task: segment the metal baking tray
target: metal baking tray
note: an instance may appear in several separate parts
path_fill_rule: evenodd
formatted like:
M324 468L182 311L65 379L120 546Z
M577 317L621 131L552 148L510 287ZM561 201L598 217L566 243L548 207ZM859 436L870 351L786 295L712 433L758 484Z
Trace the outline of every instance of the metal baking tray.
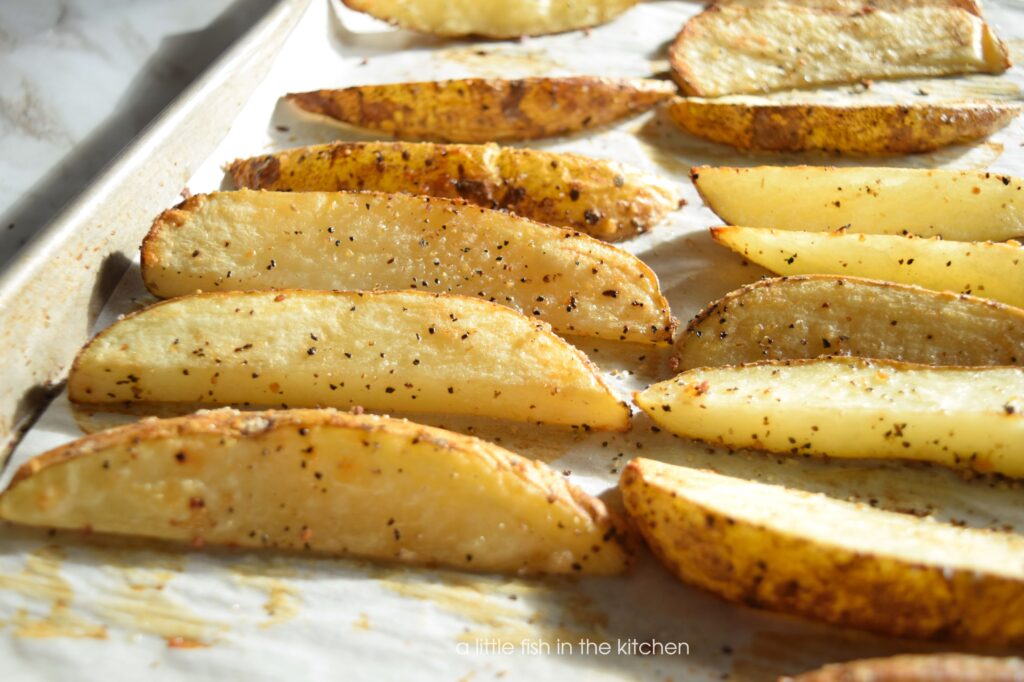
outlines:
M582 674L589 679L771 679L831 661L898 652L956 650L961 647L882 638L735 606L676 582L647 554L632 575L614 579L524 579L402 567L351 560L224 550L199 551L136 540L40 531L0 524L0 679L224 678L467 679L551 679ZM677 0L645 1L609 25L581 32L509 42L451 42L399 31L347 10L333 0L282 0L253 30L187 91L0 276L0 452L10 457L0 479L3 486L17 464L97 424L71 410L60 385L76 352L93 332L150 300L138 278L137 249L153 218L182 194L228 187L221 166L234 158L308 143L369 137L297 112L277 100L285 92L366 83L476 75L512 77L539 74L648 75L665 71L665 44L699 5ZM588 434L424 414L415 419L473 433L550 464L592 493L608 493L626 461L637 455L769 481L976 525L1024 528L1016 485L982 479L970 481L935 467L850 461L828 462L719 451L654 432L643 417L627 434ZM765 273L711 243L705 228L716 223L688 181L687 169L697 163L855 163L978 168L1024 176L1024 127L1019 120L986 141L924 155L859 161L820 155L746 155L681 134L658 112L587 134L531 145L623 161L673 180L689 204L652 232L623 244L655 269L677 317L685 321L705 303ZM667 350L574 339L623 394L670 375ZM926 89L939 95L970 94L1020 100L1023 80L1016 69L1003 76L932 80ZM1024 40L1024 12L1011 4L991 3L985 11L1019 59ZM918 83L879 84L872 93L898 101L918 91ZM643 656L641 643L659 642L669 653ZM839 100L862 96L853 89L836 89Z

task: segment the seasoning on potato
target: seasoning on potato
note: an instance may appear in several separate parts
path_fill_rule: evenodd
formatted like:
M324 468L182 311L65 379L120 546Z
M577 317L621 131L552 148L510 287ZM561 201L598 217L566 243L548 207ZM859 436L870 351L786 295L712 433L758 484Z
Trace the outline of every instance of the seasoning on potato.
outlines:
M638 458L626 465L619 482L626 508L635 526L664 565L681 580L733 602L894 636L978 641L988 645L1024 643L1024 537L1011 533L962 527L794 489Z
M145 421L79 439L26 462L0 498L0 518L22 524L187 541L198 547L208 544L301 551L509 573L616 574L626 569L630 561L626 526L601 501L579 490L546 466L479 439L402 420L324 410L249 412L218 410L175 419Z
M609 22L636 4L639 0L588 0L584 2L551 2L547 0L519 0L511 3L504 0L343 0L345 6L407 29L429 34L454 37L467 36L479 36L489 38L512 38L557 33L586 28Z
M1022 107L1017 103L990 101L958 101L902 104L880 103L827 104L811 100L806 103L789 102L783 103L756 97L728 97L709 99L691 97L676 99L668 110L671 119L684 130L696 136L743 150L785 152L819 150L850 154L883 155L927 152L951 145L971 142L995 133L1019 115Z
M615 78L592 76L534 77L518 79L481 78L358 86L290 94L285 97L300 108L350 125L383 133L400 139L474 143L535 139L570 134L599 127L647 110L678 92L672 83L640 78Z
M141 249L142 275L148 289L157 296L173 297L195 292L292 288L362 290L409 289L480 297L552 324L556 332L643 343L670 343L676 325L653 271L630 253L582 234L454 200L398 194L355 192L258 192L245 190L194 196L158 216Z
M475 298L408 291L372 292L281 291L195 294L160 303L124 318L94 337L76 357L68 382L69 399L81 404L142 403L183 403L307 407L362 407L375 410L462 414L606 430L628 430L631 410L611 392L587 356L551 332L549 327L508 308Z
M681 205L675 191L664 181L618 163L569 154L487 145L447 145L430 143L372 142L368 143L338 143L299 148L233 162L228 169L237 186L254 189L304 191L371 190L463 199L486 208L503 209L543 223L576 229L596 237L612 241L644 233Z
M692 169L691 177L705 204L727 223L740 226L813 231L830 231L845 227L853 232L873 234L906 234L966 241L998 241L1024 236L1024 179L983 171L877 167L760 166L747 168L700 166Z
M836 275L804 275L761 280L743 287L710 304L694 317L676 343L676 366L680 369L748 363L764 360L804 359L825 356L854 356L897 360L934 365L1024 365L1024 310L972 296L936 292L916 286Z
M813 455L837 458L910 459L1024 479L1024 368L931 366L893 361L835 357L804 360L768 361L744 365L694 368L636 394L635 403L661 427L675 434L733 448L751 448L794 455Z
M711 228L714 240L740 254L749 260L781 275L816 274L837 274L918 285L933 290L967 294L995 300L1015 306L1024 306L1024 248L1017 242L963 242L907 236L851 233L843 230L827 233L739 227Z
M674 75L686 94L712 97L734 94L769 92L797 88L809 88L838 83L857 83L866 79L923 77L970 73L1001 73L1011 66L1008 50L981 16L980 6L971 0L924 0L916 3L903 0L873 0L868 6L860 0L732 0L714 3L688 21L668 51Z

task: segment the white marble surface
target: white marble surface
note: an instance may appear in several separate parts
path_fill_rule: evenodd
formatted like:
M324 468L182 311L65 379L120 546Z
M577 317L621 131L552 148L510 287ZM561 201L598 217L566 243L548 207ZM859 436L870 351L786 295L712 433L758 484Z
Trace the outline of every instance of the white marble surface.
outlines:
M8 265L19 249L89 183L173 99L274 4L273 0L1 0L0 5L0 270Z

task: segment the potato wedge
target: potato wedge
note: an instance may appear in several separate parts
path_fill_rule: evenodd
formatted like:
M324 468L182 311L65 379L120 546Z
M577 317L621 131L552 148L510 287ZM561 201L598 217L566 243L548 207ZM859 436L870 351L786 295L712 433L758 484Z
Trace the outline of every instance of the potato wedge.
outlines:
M692 169L691 177L703 200L717 215L729 224L756 227L813 231L829 231L847 227L854 232L874 234L908 234L966 241L1000 241L1024 236L1024 179L978 171L900 168L781 166L764 166L748 168L700 166Z
M427 143L373 142L369 143L338 143L300 148L233 162L229 170L237 186L255 189L302 191L373 190L463 199L483 207L504 209L543 223L573 228L605 240L617 240L647 231L681 204L673 189L659 179L617 163L568 154L486 145L446 145Z
M585 355L552 333L546 324L533 321L508 308L474 298L413 292L334 292L287 290L278 292L230 292L195 295L169 300L124 318L96 336L77 356L68 381L69 399L82 404L133 402L352 407L358 405L371 409L477 415L596 429L627 430L631 409L615 397Z
M289 94L286 98L302 109L358 127L380 132L402 139L478 143L512 140L525 140L563 135L599 127L647 110L677 93L676 87L670 83L650 79L578 76L574 77L533 77L520 79L474 78L454 80L372 85Z
M522 36L551 34L595 26L610 21L636 4L640 0L589 0L585 2L552 2L541 0L522 0L512 3L501 0L342 0L350 8L414 31L443 36L479 36L491 38L514 38Z
M668 51L675 79L687 94L711 97L734 94L767 92L876 79L937 76L977 72L1001 73L1011 66L1008 51L971 2L966 8L962 0L877 0L867 6L859 0L733 0L715 3L688 21Z
M219 410L175 419L149 420L82 438L26 462L0 499L0 518L24 524L187 541L194 543L298 550L509 573L612 574L623 572L629 562L624 525L597 499L582 492L547 467L482 440L397 419L324 410L294 410L253 413Z
M779 682L1019 682L1024 679L1024 660L1010 657L1004 658L951 653L939 654L901 655L884 658L866 659L832 664L792 677L781 677Z
M792 489L636 458L623 469L620 484L627 512L653 551L670 570L683 581L735 602L896 636L976 640L990 643L1024 643L1024 539L1020 535L955 526Z
M454 200L400 194L255 192L245 190L194 196L158 217L142 246L142 275L148 289L157 296L172 297L200 291L284 288L330 289L412 289L483 297L550 323L560 332L647 343L671 341L675 324L654 272L633 255L585 235Z
M1018 242L960 242L892 235L870 235L842 232L822 233L739 227L712 228L713 239L754 262L779 274L838 274L917 285L934 290L968 294L996 300L1015 306L1024 306L1024 250Z
M981 101L898 105L881 103L844 105L775 103L761 98L739 97L713 100L696 98L676 99L668 110L672 120L684 130L699 137L745 150L791 152L820 150L869 155L901 154L927 152L953 144L965 143L990 135L1005 126L1021 112L1021 106L1013 103Z
M1013 367L935 367L893 361L852 358L821 358L808 360L772 361L736 366L691 369L636 394L635 403L661 427L675 434L733 448L752 448L795 455L816 455L840 458L909 459L1024 478L1024 369Z
M676 344L678 369L748 363L764 360L803 359L824 356L853 356L890 359L933 365L1024 365L1024 310L975 297L936 292L911 285L827 275L806 275L762 280L734 291L705 308L692 320Z

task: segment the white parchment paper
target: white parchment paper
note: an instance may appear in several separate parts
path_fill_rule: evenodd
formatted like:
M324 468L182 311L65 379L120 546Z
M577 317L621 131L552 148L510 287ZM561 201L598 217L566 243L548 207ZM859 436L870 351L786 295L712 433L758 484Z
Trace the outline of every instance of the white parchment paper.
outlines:
M540 680L582 675L587 679L772 679L829 661L907 651L949 650L958 648L879 638L731 605L680 584L645 554L633 575L616 579L528 580L280 554L179 548L140 541L0 526L0 679L153 679ZM370 137L297 112L277 99L286 92L359 84L452 77L590 74L643 76L666 71L665 46L699 4L674 1L644 2L610 25L583 32L508 42L450 42L400 31L321 0L316 0L223 142L186 187L192 193L230 187L221 166L232 159L303 144ZM628 434L581 434L488 421L424 416L417 419L492 439L522 454L542 459L595 495L612 490L623 464L638 455L794 486L981 527L1024 528L1022 493L1014 484L962 479L954 473L928 466L793 459L754 453L726 453L652 431L642 415ZM920 156L862 160L816 155L742 155L679 132L657 112L585 135L530 144L625 162L674 180L689 204L652 232L623 245L656 269L676 316L685 321L709 301L766 273L712 243L705 229L718 221L701 203L686 174L691 164L819 163L981 168L1024 176L1024 124L1019 120L987 141ZM665 350L574 339L624 394L670 375ZM1019 67L1000 77L979 76L914 83L878 83L865 95L901 101L969 95L1019 100L1022 80ZM0 479L3 486L24 460L82 434L65 396L60 396L26 435ZM150 301L135 267L127 274L97 323L97 329ZM1024 46L1024 11L1011 4L989 4L986 12L1019 60ZM629 654L633 642L654 640L679 652L647 656ZM864 96L852 87L833 90L838 100Z

